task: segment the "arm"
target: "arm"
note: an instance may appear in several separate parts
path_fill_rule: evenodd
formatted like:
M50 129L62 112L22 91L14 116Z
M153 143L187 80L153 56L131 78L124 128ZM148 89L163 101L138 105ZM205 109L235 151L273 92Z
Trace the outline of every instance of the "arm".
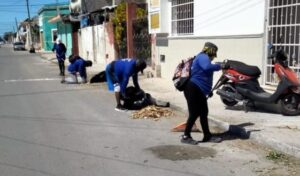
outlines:
M54 43L52 50L53 53L56 49L56 43Z
M85 79L87 78L86 69L83 59L79 66L78 70L81 77Z
M198 63L203 70L207 71L211 71L211 72L215 71L219 71L221 69L221 65L219 64L212 64L208 56L205 57L204 55L204 57L197 60L198 62Z
M129 81L129 76L126 75L126 77L125 75L122 81L120 86L121 88L121 93L124 94L125 94L125 91Z
M62 45L64 55L65 54L67 50L65 45L63 43Z
M135 87L139 90L140 88L138 81L138 75L136 72L132 77L133 83Z

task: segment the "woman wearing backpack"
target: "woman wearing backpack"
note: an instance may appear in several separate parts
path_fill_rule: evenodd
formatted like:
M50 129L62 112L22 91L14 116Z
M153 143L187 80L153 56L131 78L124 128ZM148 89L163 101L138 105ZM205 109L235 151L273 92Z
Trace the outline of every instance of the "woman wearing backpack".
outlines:
M200 121L204 137L203 136L202 142L221 142L221 138L213 137L209 130L208 119L208 111L207 96L210 96L211 91L212 87L213 77L213 72L218 71L222 68L220 64L211 64L212 60L217 56L217 52L218 48L214 43L206 42L202 51L197 55L192 64L191 71L191 76L187 84L184 89L184 95L186 99L188 107L189 115L186 123L186 127L183 136L182 134L181 142L183 143L195 145L198 144L198 141L194 140L191 135L191 131L194 124L198 117L200 116Z

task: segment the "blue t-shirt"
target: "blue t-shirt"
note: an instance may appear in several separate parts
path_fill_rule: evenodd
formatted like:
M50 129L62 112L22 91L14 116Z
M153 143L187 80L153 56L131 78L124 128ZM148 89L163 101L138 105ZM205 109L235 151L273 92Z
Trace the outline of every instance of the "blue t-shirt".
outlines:
M136 61L137 60L128 58L126 59L121 59L114 61L114 66L113 71L114 69L114 74L116 81L120 84L121 92L124 94L129 81L129 78L132 76L134 86L139 89L140 88L138 82L138 75L136 71Z
M62 43L58 43L60 44L55 43L53 46L52 51L56 51L56 56L59 61L61 60L65 60L66 54L65 56L66 52L66 48L64 44Z
M202 53L202 52L198 54L194 60L191 69L191 76L190 80L198 86L202 91L205 95L207 95L211 92L213 79L213 72L215 71L219 71L221 68L220 64L212 64L210 59L206 53Z
M84 78L87 78L85 63L85 62L82 58L78 56L75 61L76 62L71 63L68 67L68 71L73 74L77 73L78 71L80 75L80 76Z

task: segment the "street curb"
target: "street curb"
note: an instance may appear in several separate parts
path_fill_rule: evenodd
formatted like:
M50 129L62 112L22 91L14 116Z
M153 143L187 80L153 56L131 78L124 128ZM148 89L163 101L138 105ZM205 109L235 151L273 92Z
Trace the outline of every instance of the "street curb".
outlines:
M300 158L300 148L289 145L276 140L272 138L267 137L261 134L252 134L250 138L261 144L266 145L276 150L281 152L295 157Z

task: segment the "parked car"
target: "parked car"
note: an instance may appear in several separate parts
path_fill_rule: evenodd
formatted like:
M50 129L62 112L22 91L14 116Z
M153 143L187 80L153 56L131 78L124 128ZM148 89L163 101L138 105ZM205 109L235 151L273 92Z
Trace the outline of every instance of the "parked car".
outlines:
M22 42L15 42L14 44L13 42L13 47L14 51L17 50L25 50L25 44Z

